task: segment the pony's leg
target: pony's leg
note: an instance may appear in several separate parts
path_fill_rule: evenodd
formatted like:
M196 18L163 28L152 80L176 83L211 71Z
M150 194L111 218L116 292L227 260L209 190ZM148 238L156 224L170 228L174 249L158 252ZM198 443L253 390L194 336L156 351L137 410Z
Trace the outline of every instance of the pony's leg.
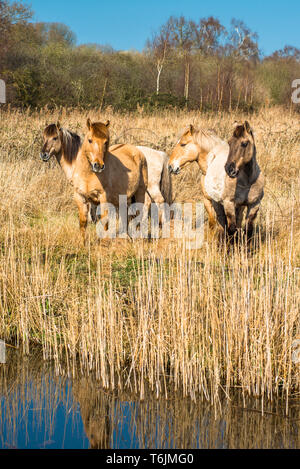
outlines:
M143 211L144 215L144 216L148 216L152 200L148 193L146 192L144 187L140 187L135 194L136 203L140 203L144 205Z
M218 202L212 201L212 205L216 214L217 226L217 230L218 230L220 234L224 234L226 226L226 217L224 209L222 204Z
M100 220L102 224L102 220L107 217L108 213L108 210L103 208L107 201L106 193L102 193L100 197ZM108 231L108 221L104 226L104 231Z
M148 217L151 204L152 201L150 196L147 192L144 185L142 184L138 189L136 193L135 192L135 197L136 203L144 204L143 205L142 214L142 218L143 222L148 220ZM142 229L141 225L140 227L140 231Z
M83 243L84 244L85 244L86 234L86 229L88 220L89 206L89 205L81 195L76 192L75 191L74 197L79 213L79 217L80 231Z
M215 226L216 222L216 214L211 201L210 201L206 192L204 183L205 181L205 177L203 174L201 177L201 185L202 191L204 198L204 205L208 214L208 217L209 225L212 229Z
M150 201L149 208L152 201L159 207L160 205L165 203L164 197L163 196L158 186L150 186L149 188L148 186L148 191L149 195L147 194L148 198L150 194ZM159 223L162 224L165 220L165 211L160 209L159 210ZM148 200L146 200L146 203L148 203Z
M259 208L260 205L258 203L257 205L251 206L249 206L247 211L246 218L246 232L247 236L251 237L253 232L254 225L254 221L257 216Z
M209 226L210 228L214 228L216 224L216 219L215 214L211 201L204 196L203 202L204 200L204 205L208 214L208 218Z
M91 202L90 204L89 202L89 221L92 223L96 223L97 221L97 205Z
M241 206L236 208L236 217L237 229L240 229L242 225L243 218L245 207L246 206Z
M229 235L233 235L236 231L237 227L236 215L236 211L234 202L231 200L226 200L226 198L223 202L224 209L226 216L227 221L228 233Z

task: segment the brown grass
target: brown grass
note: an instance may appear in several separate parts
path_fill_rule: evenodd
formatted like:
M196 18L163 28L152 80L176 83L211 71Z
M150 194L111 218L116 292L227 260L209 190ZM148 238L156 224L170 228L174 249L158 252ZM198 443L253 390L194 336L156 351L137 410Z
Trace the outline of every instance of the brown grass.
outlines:
M299 366L291 361L292 343L300 335L299 296L300 225L299 220L299 117L280 109L267 109L253 116L167 112L152 117L139 113L132 115L120 115L108 110L101 116L91 112L90 118L111 119L114 140L128 128L149 129L157 136L146 131L132 131L140 143L155 144L169 152L180 130L189 123L214 128L224 139L230 136L233 121L247 117L255 131L259 164L266 176L266 192L258 220L256 237L250 249L244 243L230 248L218 244L213 234L206 230L204 247L197 251L186 251L181 241L104 241L98 246L94 226L89 226L89 246L84 250L80 244L77 214L72 199L72 190L54 161L47 166L39 160L42 130L46 122L55 122L58 116L63 126L84 133L87 115L78 111L43 112L30 114L14 111L0 112L0 180L1 214L0 239L0 337L28 352L32 343L41 344L45 358L54 358L58 367L63 358L71 372L78 360L83 371L94 370L103 386L113 388L129 386L143 398L146 384L158 394L168 395L175 389L195 399L200 395L215 403L221 394L229 395L236 386L246 395L271 397L281 394L289 396L299 392ZM174 194L178 201L201 200L200 175L196 165L190 165L174 181ZM127 132L127 141L135 141Z

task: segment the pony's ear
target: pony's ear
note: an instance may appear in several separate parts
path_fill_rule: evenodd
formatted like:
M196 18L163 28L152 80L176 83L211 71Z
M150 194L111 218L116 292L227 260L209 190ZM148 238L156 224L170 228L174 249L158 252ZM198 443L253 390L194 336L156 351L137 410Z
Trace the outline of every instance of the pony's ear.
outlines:
M56 126L59 132L61 129L61 125L59 121L57 121Z
M110 121L108 119L105 125L108 129L110 125Z
M92 125L90 118L87 119L87 124L88 130L90 130Z
M244 131L244 124L241 124L237 122L235 122L234 125L234 129L233 136L237 138L239 138L243 135Z
M195 130L193 125L191 124L190 123L189 130L190 134L193 135Z
M244 127L247 132L247 133L251 134L252 132L252 131L251 127L248 121L246 121L245 120Z

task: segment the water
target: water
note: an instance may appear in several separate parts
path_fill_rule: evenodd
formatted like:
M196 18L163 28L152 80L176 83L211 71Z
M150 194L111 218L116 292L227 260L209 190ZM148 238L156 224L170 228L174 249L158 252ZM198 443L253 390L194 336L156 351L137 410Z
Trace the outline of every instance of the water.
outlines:
M0 365L0 448L39 449L86 449L90 448L115 449L151 449L238 448L300 448L300 435L298 426L300 421L300 401L290 401L288 417L285 414L285 405L281 402L264 404L264 415L261 414L262 403L258 400L248 400L244 409L242 400L240 395L230 402L224 400L221 409L217 410L206 403L196 402L176 396L169 400L162 399L156 400L150 393L143 403L128 391L113 393L104 391L93 377L82 377L70 378L57 376L52 365L42 361L40 354L33 354L28 359L15 352L9 352L6 365Z

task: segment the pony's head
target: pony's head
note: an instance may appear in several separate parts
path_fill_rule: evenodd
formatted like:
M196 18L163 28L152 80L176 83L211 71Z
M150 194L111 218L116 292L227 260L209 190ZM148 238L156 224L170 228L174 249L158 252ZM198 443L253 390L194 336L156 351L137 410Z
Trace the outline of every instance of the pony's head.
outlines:
M50 124L44 129L43 136L44 143L40 155L41 159L45 162L48 162L52 156L56 156L60 153L62 148L61 131L61 126L59 122L55 124Z
M254 139L253 132L248 122L246 121L243 123L235 123L233 135L228 142L229 144L229 153L227 161L225 165L225 170L227 174L230 178L236 178L241 170L246 164L250 162L253 156L255 149L255 144Z
M108 120L105 124L100 122L92 123L90 119L88 119L87 122L88 131L85 137L84 144L84 148L87 158L91 165L93 172L97 173L101 173L105 169L105 165L104 160L109 147L109 129L110 123Z
M197 160L199 153L198 146L194 142L193 138L195 131L193 125L190 125L184 132L175 146L173 150L169 159L169 172L175 174L179 174L181 169L188 163Z

